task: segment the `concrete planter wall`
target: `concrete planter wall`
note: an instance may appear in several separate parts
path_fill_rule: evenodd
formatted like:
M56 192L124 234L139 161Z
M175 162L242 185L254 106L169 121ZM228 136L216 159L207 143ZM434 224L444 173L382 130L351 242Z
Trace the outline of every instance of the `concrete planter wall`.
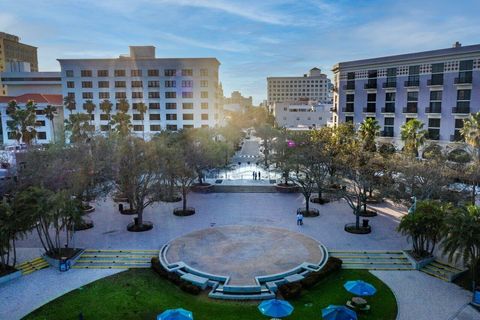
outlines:
M5 275L1 277L0 278L0 284L2 284L13 280L18 278L22 276L22 272L19 270L14 272L13 272L9 274Z
M435 257L432 256L432 257L425 258L421 260L417 260L407 251L403 251L403 252L409 261L416 270L420 270L421 269L435 260Z
M287 185L289 186L277 184L276 183L275 187L277 191L277 192L284 193L298 193L299 191L299 187L296 185Z
M48 263L50 266L58 270L59 270L60 266L60 260L49 257L45 252L42 256ZM73 266L83 253L84 251L84 249L80 249L80 250L76 255L69 259L67 259L67 262L69 262L71 267Z
M214 188L214 185L212 184L208 184L204 185L194 185L191 187L191 191L198 193L209 193L213 192Z

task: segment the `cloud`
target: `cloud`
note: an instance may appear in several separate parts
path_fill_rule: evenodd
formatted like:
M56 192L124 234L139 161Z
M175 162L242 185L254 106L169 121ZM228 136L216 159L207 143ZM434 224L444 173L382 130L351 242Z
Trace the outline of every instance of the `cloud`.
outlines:
M249 46L235 41L229 41L218 43L213 44L208 42L185 37L176 35L172 33L162 32L156 32L154 36L161 38L161 39L171 41L196 47L204 48L212 50L220 51L235 52L243 52L250 51L253 49Z

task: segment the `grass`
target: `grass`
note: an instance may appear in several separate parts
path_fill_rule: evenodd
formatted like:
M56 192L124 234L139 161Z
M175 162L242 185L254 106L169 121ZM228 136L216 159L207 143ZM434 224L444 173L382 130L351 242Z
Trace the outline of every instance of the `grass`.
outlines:
M85 319L156 319L156 315L167 309L183 307L193 312L195 320L218 319L226 320L259 319L269 319L259 314L257 307L258 302L236 302L213 300L204 295L194 296L184 293L172 284L161 278L150 269L134 269L101 279L81 288L75 290L45 305L28 315L25 319L42 319L55 320L78 319L78 314L82 311ZM331 304L344 304L353 296L344 290L343 285L345 281L361 279L373 284L378 290L375 296L367 299L372 308L367 314L359 314L359 319L368 319L395 320L397 313L397 306L393 293L385 284L366 270L341 270L302 294L301 298L290 302L294 305L295 309L292 315L286 319L321 319L321 309Z

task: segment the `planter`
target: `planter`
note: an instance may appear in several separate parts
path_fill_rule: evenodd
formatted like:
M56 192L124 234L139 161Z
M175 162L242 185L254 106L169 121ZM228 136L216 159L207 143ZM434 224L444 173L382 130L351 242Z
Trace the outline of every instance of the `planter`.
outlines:
M330 199L314 197L310 199L310 202L322 205L325 204L329 203L330 201Z
M66 265L70 268L73 266L83 253L85 249L69 249L68 252L65 252L66 259L65 260ZM58 270L60 269L60 265L62 261L62 257L61 256L57 256L53 257L49 255L45 252L42 256L48 263L51 267L55 268Z
M172 197L161 197L161 201L164 202L171 203L178 202L182 200L182 197L180 196L174 196Z
M371 233L371 226L369 225L366 226L360 225L359 228L356 228L356 224L354 223L350 223L352 224L346 224L344 228L345 231L349 233L356 234L367 234Z
M129 209L131 208L125 209L124 208L123 204L119 204L119 212L123 215L133 215L137 214L137 211L134 209Z
M94 224L92 220L88 219L84 219L80 224L77 224L74 226L74 230L77 231L81 231L90 229L94 227Z
M214 185L208 183L205 183L201 184L195 184L191 186L191 191L199 193L209 193L213 192L214 186Z
M435 260L434 256L425 257L419 258L421 257L416 257L411 250L406 250L404 251L403 251L409 261L416 270L420 270L421 269Z
M22 272L12 267L10 267L8 271L0 277L0 284L2 284L13 280L18 278L22 276Z
M287 184L279 183L281 184L276 184L275 187L276 191L282 193L297 193L299 192L299 188L297 185L291 184Z
M195 214L195 208L191 207L187 207L186 210L183 210L183 206L182 208L176 208L173 210L173 214L177 216L190 216L194 214Z
M153 223L149 221L145 221L141 224L138 224L137 219L136 217L134 220L134 222L129 223L127 227L127 231L134 232L144 232L153 229Z
M315 208L309 208L308 212L306 209L307 208L300 208L298 209L297 210L297 214L301 213L304 217L308 218L309 217L318 217L319 215L319 210Z
M84 213L90 213L94 211L95 211L95 207L91 205L83 205L82 207L84 208L82 209Z
M360 211L359 215L362 217L374 217L378 215L376 210L368 209L366 211L362 210Z

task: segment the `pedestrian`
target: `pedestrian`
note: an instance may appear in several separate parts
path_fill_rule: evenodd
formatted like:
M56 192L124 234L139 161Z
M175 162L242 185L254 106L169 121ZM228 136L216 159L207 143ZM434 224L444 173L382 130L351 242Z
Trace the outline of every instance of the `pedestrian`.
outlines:
M257 180L257 174L254 170L254 180Z
M301 212L297 212L297 225L302 225L303 223L303 214Z
M253 180L255 180L255 170L254 172L253 170L252 175Z
M259 170L258 175L258 179L261 180L261 173Z
M303 225L303 217L304 219L303 213L299 212L300 224L301 225Z

